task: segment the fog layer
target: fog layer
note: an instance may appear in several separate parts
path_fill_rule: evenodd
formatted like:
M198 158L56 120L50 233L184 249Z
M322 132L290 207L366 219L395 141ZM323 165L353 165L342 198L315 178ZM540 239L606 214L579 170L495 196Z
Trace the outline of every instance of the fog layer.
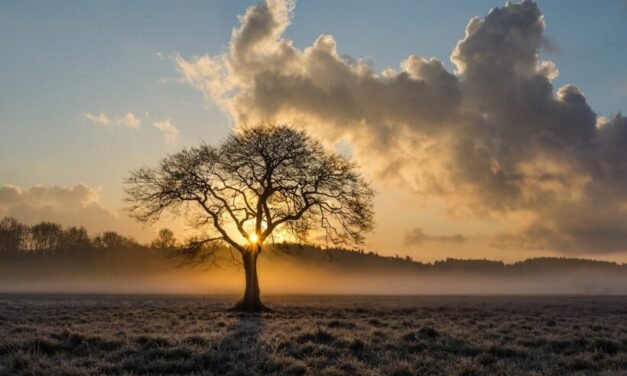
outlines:
M432 264L420 264L407 259L383 257L370 253L336 250L330 251L295 246L289 248L267 249L260 258L259 273L262 294L363 294L386 295L426 294L627 294L627 274L624 266L611 263L569 259L535 259L513 264L480 260L449 260ZM25 254L2 260L0 264L0 293L6 293L198 294L241 294L244 284L244 274L236 254L222 251L213 262L181 266L181 260L169 257L168 251L144 249L135 251L110 251L100 254L91 254L87 257L65 256L44 257Z

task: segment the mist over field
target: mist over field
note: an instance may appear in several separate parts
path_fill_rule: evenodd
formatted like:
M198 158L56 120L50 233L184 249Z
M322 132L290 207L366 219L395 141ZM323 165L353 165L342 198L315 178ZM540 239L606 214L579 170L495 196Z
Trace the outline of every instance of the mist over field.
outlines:
M585 260L548 258L532 259L512 264L483 260L449 260L428 264L419 263L408 259L380 256L373 253L341 250L324 250L316 248L292 245L285 247L268 248L258 262L262 294L411 295L415 294L510 295L541 294L627 294L627 266L612 263ZM188 294L240 294L244 281L242 267L238 257L227 250L219 250L215 259L204 263L184 263L181 258L172 257L172 251L156 249L89 251L82 255L73 254L44 256L23 254L5 258L0 265L0 292L9 293Z

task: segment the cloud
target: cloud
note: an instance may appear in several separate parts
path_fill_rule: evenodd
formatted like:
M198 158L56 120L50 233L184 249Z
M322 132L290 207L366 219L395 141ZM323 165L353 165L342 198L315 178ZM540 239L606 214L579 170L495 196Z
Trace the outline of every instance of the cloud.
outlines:
M19 186L9 185L0 186L0 206L9 207L24 204L34 207L40 207L49 206L57 209L74 210L99 201L99 189L93 188L83 184L78 184L73 187L66 188L54 186L50 187L34 186L24 189Z
M104 126L114 126L135 129L141 128L142 120L134 114L130 112L125 114L111 117L104 113L97 114L87 113L84 114L84 118L97 125ZM157 128L163 135L167 143L173 143L177 140L179 131L170 119L156 121L152 123L153 127ZM150 121L151 117L150 113L146 111L144 117L146 121Z
M463 235L459 234L447 235L430 235L424 232L423 228L414 228L405 232L404 239L404 244L407 246L413 246L422 244L428 242L456 243L462 243L466 241L466 239Z
M118 119L118 123L120 126L132 128L139 128L141 124L141 120L132 113L128 113Z
M106 231L116 231L123 234L135 236L143 240L148 240L154 236L153 232L140 226L122 212L115 214L105 208L100 202L100 189L82 184L78 184L72 187L44 186L34 186L26 188L12 185L6 185L0 186L0 215L13 217L27 224L33 224L43 221L50 221L68 226L85 226L91 233L98 233Z
M157 121L153 123L153 126L159 130L160 130L164 137L166 142L171 143L175 142L178 136L178 130L169 118L168 120Z
M111 120L106 114L102 113L95 115L96 114L86 113L85 112L84 116L86 119L96 124L106 126L106 125L110 125L112 121Z
M114 125L116 126L136 129L141 126L141 119L132 113L129 112L125 114L117 116L113 118L109 116L104 113L97 114L87 113L84 114L84 118L88 120L97 125L104 126L110 126Z
M311 46L299 50L284 34L294 11L294 2L275 0L250 7L240 19L240 26L233 30L228 50L221 55L190 58L176 57L175 62L182 79L222 107L237 125L265 120L293 123L332 143L344 142L350 145L354 156L381 182L400 184L426 198L440 202L452 216L497 219L517 224L517 228L499 238L515 239L519 245L557 250L564 253L603 253L627 251L627 240L622 224L627 222L627 119L620 114L599 123L581 89L571 84L555 88L552 81L560 74L553 62L540 59L539 51L553 45L544 37L545 19L537 4L531 1L512 2L469 21L464 35L452 50L451 59L456 69L451 73L436 59L410 55L397 68L376 72L366 60L350 58L340 54L333 36L322 33Z

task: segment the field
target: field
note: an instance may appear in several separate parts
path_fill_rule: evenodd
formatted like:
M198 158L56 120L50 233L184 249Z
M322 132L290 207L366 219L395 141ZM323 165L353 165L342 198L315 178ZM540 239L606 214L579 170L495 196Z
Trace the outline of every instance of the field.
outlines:
M627 297L267 297L265 301L277 311L260 315L239 314L225 311L233 302L233 297L93 296L50 296L0 295L0 375L96 374L299 375L408 375L627 374Z

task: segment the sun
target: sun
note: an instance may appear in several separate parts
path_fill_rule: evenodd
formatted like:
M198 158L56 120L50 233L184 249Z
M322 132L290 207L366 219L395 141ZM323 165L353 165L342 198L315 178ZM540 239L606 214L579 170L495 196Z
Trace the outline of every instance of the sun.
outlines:
M249 235L249 239L251 243L257 243L259 239L257 234L255 233L253 233Z

